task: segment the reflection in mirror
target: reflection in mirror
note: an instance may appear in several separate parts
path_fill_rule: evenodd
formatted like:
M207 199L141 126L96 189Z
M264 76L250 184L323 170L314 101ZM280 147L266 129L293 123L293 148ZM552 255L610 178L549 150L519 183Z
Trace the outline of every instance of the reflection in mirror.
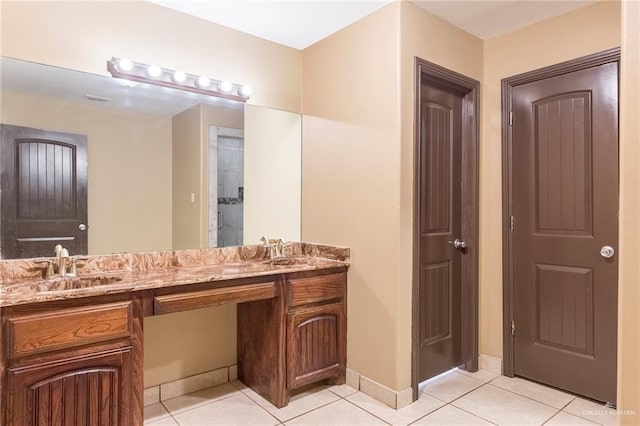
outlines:
M53 247L59 243L69 248L71 255L164 250L241 244L243 240L244 158L244 105L239 102L22 61L2 57L1 62L1 101L2 145L0 150L1 178L1 258L53 256Z

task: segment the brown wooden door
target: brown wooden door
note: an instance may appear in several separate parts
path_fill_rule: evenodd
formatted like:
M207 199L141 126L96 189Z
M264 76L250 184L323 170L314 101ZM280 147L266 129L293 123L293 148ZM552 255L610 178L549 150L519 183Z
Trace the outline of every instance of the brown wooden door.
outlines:
M8 370L8 381L12 394L6 412L8 416L6 424L13 425L55 426L59 425L94 426L102 425L107 426L133 426L131 382L131 348L127 347L116 351L61 360L55 363L38 364Z
M1 242L1 257L5 259L47 256L53 256L53 248L58 243L67 248L71 255L87 254L87 136L6 125L1 125L1 191L2 195Z
M419 380L422 381L461 364L463 360L461 346L461 265L464 248L455 249L453 242L457 239L463 240L461 216L462 152L462 100L464 95L443 86L422 83L420 138L419 206L419 287L418 291L419 305Z
M513 90L513 157L514 283L515 374L603 401L616 402L617 288L617 257L605 258L600 253L602 247L610 246L617 251L618 233L618 105L617 62L517 86Z

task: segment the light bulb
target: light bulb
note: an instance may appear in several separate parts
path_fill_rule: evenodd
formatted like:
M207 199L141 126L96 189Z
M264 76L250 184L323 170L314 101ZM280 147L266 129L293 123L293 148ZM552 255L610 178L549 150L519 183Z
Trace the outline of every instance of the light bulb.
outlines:
M227 81L222 81L218 86L218 90L222 92L230 92L233 88L233 86L231 82Z
M245 98L249 98L252 93L252 89L251 86L247 85L243 85L238 91L239 95L245 97Z
M174 72L172 78L174 82L180 83L185 81L186 79L186 74L182 71L178 70Z
M204 76L200 76L197 80L196 85L201 88L205 88L209 86L210 84L210 80L208 77Z
M133 63L132 61L128 59L122 58L117 61L116 67L117 67L119 71L123 72L130 71L133 69Z
M155 78L159 77L162 73L162 69L159 66L155 65L149 65L147 69L147 73L150 77Z

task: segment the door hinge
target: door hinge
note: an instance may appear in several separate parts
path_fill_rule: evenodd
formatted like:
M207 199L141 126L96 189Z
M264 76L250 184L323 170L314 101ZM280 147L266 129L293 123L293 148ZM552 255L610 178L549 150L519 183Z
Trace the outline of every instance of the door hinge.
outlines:
M513 124L513 113L511 110L509 113L509 125L512 126Z
M510 216L510 223L509 227L511 232L513 232L514 228L514 216Z
M513 319L511 322L511 335L514 336L515 336L515 322Z

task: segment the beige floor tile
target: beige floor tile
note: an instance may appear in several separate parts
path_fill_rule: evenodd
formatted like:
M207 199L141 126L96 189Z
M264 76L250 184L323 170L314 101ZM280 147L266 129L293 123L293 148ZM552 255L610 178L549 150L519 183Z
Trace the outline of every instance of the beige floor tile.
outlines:
M333 426L354 426L361 425L365 426L386 425L386 423L356 406L342 399L310 412L285 423L287 426L302 425Z
M411 425L429 425L454 426L491 425L491 423L485 420L464 411L451 405L447 405L420 419Z
M256 404L244 394L239 393L234 396L201 406L197 408L183 412L174 416L180 426L197 426L220 425L230 426L235 425L252 425L271 426L279 424L277 420L263 409Z
M399 410L392 409L385 404L361 392L357 392L346 399L364 410L372 414L393 425L407 425L444 405L445 403L427 394L421 394L419 399L413 403Z
M489 382L501 376L496 373L484 369L480 369L476 372L472 373L461 369L454 369L458 373L485 383Z
M428 383L421 391L444 401L450 402L484 384L482 382L460 374L452 372Z
M333 402L341 398L334 393L329 391L326 386L320 386L293 396L288 405L282 408L277 408L268 401L252 390L247 391L245 394L272 415L282 422L286 421Z
M616 425L618 420L616 410L607 408L604 404L600 404L592 401L577 397L567 406L562 410L566 412L593 422L608 426Z
M163 403L168 410L173 415L222 399L231 397L241 393L236 387L229 383L225 383L225 384L205 389L185 395L163 401Z
M177 422L171 417L167 417L160 420L152 422L153 423L146 423L145 421L145 426L179 426Z
M548 406L488 384L487 384L460 398L452 402L453 405L479 417L500 425L516 425L520 426L529 425L540 425L553 416L558 410Z
M169 413L164 406L160 403L155 403L144 407L143 415L144 419L144 423L150 423L166 417L170 417Z
M328 389L332 392L343 398L347 397L357 392L358 392L358 390L348 385L344 384L345 385L338 385L332 386Z
M545 424L545 426L594 426L597 424L587 420L564 412L560 412Z
M574 399L574 396L558 390L527 380L519 378L510 378L505 376L501 376L492 381L490 384L535 400L555 408L561 409Z

